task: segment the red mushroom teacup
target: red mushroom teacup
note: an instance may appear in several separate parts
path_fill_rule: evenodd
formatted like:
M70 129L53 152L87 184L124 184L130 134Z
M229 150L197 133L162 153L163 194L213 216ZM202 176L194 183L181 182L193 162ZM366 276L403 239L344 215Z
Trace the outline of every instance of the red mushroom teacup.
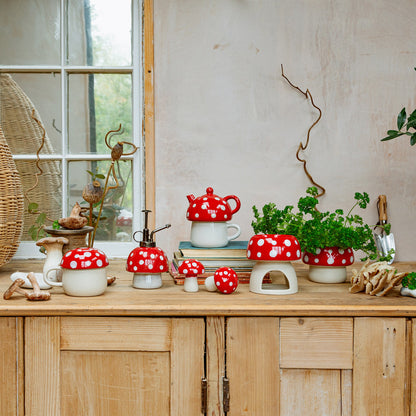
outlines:
M106 268L109 263L106 255L100 250L92 248L78 248L67 252L62 258L59 268L51 268L43 278L50 286L61 286L65 294L72 296L98 296L105 292L107 285L107 279ZM52 280L49 275L52 271L62 271L62 282L56 282Z

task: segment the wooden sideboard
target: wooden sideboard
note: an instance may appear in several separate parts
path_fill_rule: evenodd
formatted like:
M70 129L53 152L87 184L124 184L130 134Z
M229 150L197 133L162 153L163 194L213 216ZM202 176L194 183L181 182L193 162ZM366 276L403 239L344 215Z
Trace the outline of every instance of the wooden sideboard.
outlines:
M206 292L202 286L198 293L187 293L166 274L162 289L145 291L131 288L132 275L124 270L124 261L111 261L108 273L118 278L102 297L75 298L64 295L61 289L53 288L51 300L44 302L29 302L19 295L0 301L0 415L54 416L65 415L158 415L195 416L200 415L263 416L329 416L416 415L416 299L401 297L397 289L384 298L348 293L349 284L324 285L311 282L306 278L307 268L301 264L296 264L299 283L299 293L285 296L261 295L249 292L248 285L240 285L236 293L229 295ZM14 271L40 271L43 265L38 261L11 262L0 270L0 293L10 284L9 275ZM399 271L415 270L415 264L398 263Z

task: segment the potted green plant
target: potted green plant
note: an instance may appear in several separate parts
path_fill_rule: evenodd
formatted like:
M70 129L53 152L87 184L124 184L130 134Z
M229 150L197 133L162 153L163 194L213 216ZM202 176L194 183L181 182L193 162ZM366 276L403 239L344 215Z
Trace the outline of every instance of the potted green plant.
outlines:
M337 209L333 212L321 212L316 208L319 202L317 197L318 191L316 187L311 187L306 190L307 195L300 198L297 205L298 212L294 212L294 206L288 205L281 210L273 203L266 204L262 209L262 213L253 205L253 209L255 220L252 221L252 226L255 233L274 234L285 234L294 235L299 241L303 254L303 261L309 265L309 279L324 283L335 283L344 282L346 278L346 267L354 261L353 250L360 250L365 254L361 260L376 259L379 255L375 243L372 228L358 215L352 213L357 206L365 210L370 200L367 193L355 193L355 203L345 216L343 209Z

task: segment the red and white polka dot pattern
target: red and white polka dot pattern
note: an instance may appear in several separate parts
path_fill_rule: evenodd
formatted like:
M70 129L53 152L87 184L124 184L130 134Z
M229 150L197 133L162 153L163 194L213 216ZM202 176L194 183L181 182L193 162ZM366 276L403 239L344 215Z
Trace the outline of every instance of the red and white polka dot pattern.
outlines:
M205 270L204 267L202 263L194 259L189 259L191 260L186 260L182 262L178 269L179 273L185 275L185 277L195 277L199 274L203 274Z
M131 251L127 259L126 270L130 272L137 273L144 273L148 274L159 273L167 272L168 268L168 261L166 256L162 249L155 247L137 247Z
M338 267L351 265L354 261L354 257L353 250L350 248L343 249L336 247L327 247L325 248L316 250L316 254L305 252L303 256L303 262L308 265L325 266L334 266Z
M61 263L61 267L65 269L79 270L101 268L108 266L109 262L107 256L100 249L88 248L78 248L67 252L62 258Z
M231 220L233 214L237 212L240 209L241 203L238 197L232 195L221 198L213 193L213 188L209 187L206 190L207 194L196 198L192 195L188 195L189 205L186 216L189 221L205 221L214 222L227 221ZM233 210L228 203L228 199L234 199L236 206Z
M233 293L236 289L238 285L238 277L236 273L232 268L224 266L216 270L214 274L214 281L217 288L220 292L224 294L228 294Z
M293 261L301 259L301 249L298 241L293 235L265 234L257 234L250 239L247 250L247 257L250 259L260 261Z

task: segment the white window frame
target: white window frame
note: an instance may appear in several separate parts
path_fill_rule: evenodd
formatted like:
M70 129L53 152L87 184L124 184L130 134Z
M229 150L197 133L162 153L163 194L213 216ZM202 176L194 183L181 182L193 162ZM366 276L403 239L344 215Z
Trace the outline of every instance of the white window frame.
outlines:
M133 142L138 148L134 155L122 157L122 160L132 160L133 215L132 228L132 234L137 230L141 229L143 221L141 211L145 206L144 141L142 133L144 92L143 87L142 15L143 13L142 0L132 0L132 66L116 67L74 66L66 64L66 14L67 0L60 0L61 14L60 18L61 52L60 65L54 66L30 65L0 65L0 71L10 73L57 73L61 74L62 139L61 146L62 154L39 155L41 160L59 160L62 164L62 217L68 212L68 162L77 161L107 160L111 163L111 154L68 154L67 85L67 79L70 74L102 73L117 74L130 74L132 78L132 127ZM100 248L111 258L126 258L133 248L138 246L132 239L131 242L103 241L96 241L93 247ZM21 241L14 258L18 259L39 258L45 258L39 250L34 241ZM36 154L13 155L14 160L36 160Z

